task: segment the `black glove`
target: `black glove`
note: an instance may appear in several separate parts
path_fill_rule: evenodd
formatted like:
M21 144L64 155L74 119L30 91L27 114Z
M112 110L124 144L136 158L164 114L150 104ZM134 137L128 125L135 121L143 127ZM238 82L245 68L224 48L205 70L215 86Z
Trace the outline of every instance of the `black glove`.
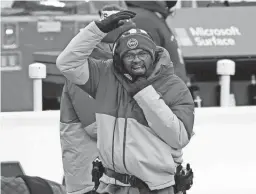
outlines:
M103 20L99 21L95 21L95 23L102 32L107 33L123 25L125 22L121 20L127 20L133 18L137 14L131 11L122 11L115 14L113 14Z
M186 169L183 169L182 165L179 165L177 168L177 170L175 176L175 183L174 190L175 188L175 193L177 193L181 191L184 193L185 192L191 188L193 184L193 180L194 176L192 169L191 169L189 164L187 164Z
M126 82L129 84L127 84L128 92L132 97L138 93L140 91L149 85L150 85L150 82L145 78L147 77L139 77L133 82L129 82L131 81Z
M124 24L108 33L103 39L102 41L108 43L114 43L121 34L133 28L136 28L136 24L134 22L130 21L125 21Z

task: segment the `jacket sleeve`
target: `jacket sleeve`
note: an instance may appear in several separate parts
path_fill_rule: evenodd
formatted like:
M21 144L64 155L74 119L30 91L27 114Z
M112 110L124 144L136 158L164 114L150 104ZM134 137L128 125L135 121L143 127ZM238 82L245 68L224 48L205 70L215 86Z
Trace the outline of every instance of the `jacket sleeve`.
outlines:
M171 59L174 65L175 73L176 75L182 79L185 83L188 81L186 69L182 54L176 39L172 31L170 30L163 30L166 28L162 28L162 29L158 31L160 35L159 35L161 38L161 43L160 45L166 49L169 53Z
M58 57L56 61L57 67L65 77L73 83L84 87L81 88L91 95L94 93L100 78L101 68L104 67L104 60L99 60L93 59L89 57L92 52L96 46L96 45L100 43L103 38L106 34L100 31L100 29L96 26L95 22L92 22L88 25L73 38L67 46L61 53Z
M142 109L149 126L163 141L173 148L178 149L185 147L188 143L191 137L193 132L194 116L194 104L191 96L189 92L184 83L184 87L177 92L176 91L174 102L173 104L168 106L166 103L152 85L145 88L135 95L134 98ZM167 91L167 98L169 96Z
M60 113L60 135L62 154L62 158L66 185L67 193L78 194L82 194L92 190L94 185L91 179L92 162L98 155L97 149L96 140L88 135L78 118L76 114L69 95L68 89L65 84L63 91L61 102ZM93 123L92 125L85 127L88 128L93 127Z

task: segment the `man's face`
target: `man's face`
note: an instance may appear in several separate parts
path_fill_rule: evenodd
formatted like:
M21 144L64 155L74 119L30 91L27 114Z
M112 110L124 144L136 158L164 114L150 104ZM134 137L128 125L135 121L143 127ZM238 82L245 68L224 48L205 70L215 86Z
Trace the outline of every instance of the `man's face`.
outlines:
M145 75L147 71L150 67L152 64L152 58L150 54L146 51L142 49L133 49L135 50L131 50L124 54L123 59L124 68L127 70L130 75L136 76L140 76Z

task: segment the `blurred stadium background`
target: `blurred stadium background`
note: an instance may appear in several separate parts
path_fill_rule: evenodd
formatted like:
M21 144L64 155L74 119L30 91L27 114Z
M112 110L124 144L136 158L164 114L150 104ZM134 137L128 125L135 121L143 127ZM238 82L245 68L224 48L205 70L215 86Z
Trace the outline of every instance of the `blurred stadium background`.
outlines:
M1 176L14 176L25 171L31 174L35 172L39 175L60 182L59 178L62 174L61 157L59 151L58 142L54 142L54 138L58 138L58 111L60 107L60 100L64 79L55 66L55 60L59 53L77 33L91 21L98 18L98 12L104 5L113 3L113 1L64 1L52 0L30 1L7 1L1 0L1 113L0 158L2 170ZM256 125L255 120L256 110L252 105L256 105L256 27L255 23L256 13L256 1L192 1L179 1L173 14L167 18L167 25L174 31L182 52L183 57L190 80L188 84L195 101L196 106L202 110L197 109L198 115L195 128L200 134L189 149L187 159L194 161L199 168L200 164L193 154L192 148L197 149L211 138L203 132L202 128L206 128L215 140L219 138L217 131L221 133L221 130L229 129L222 134L227 138L232 132L230 127L234 129L234 139L238 141L243 137L241 145L237 145L236 141L232 141L232 145L236 145L237 152L241 147L245 150L256 143L248 144L247 140L255 137ZM231 76L229 108L220 110L220 77L217 73L217 62L223 59L229 59L235 63L235 74ZM29 76L29 65L36 62L45 64L47 75L42 81L42 105L43 113L31 113L34 109L33 100L33 81ZM237 163L230 159L226 160L229 164L211 163L216 165L214 169L219 168L223 170L231 164L232 168L238 167L239 171L243 171L243 175L253 179L255 164L256 157L252 152L248 163L248 169L239 169L246 164L242 162ZM35 160L28 162L21 153L26 152L26 157L30 154L46 151L50 148L50 154L54 161L48 160L41 160L40 155L34 155ZM238 191L246 191L243 193L255 193L256 188L249 180L250 186L241 187L237 190L233 189L232 193L242 193ZM199 181L205 181L202 177L206 176L205 171L210 166L206 165L199 172ZM235 175L231 169L226 169L232 177L229 183L236 184ZM223 180L218 183L219 188L207 193L221 193ZM215 184L205 184L204 189L194 188L200 193ZM51 144L43 148L35 143L47 144L48 139ZM231 150L231 158L234 159L236 155ZM49 167L39 170L41 164ZM18 148L26 140L26 146ZM212 147L212 152L217 150L206 143L208 147ZM225 145L227 141L223 140L221 145ZM227 150L223 149L221 153L225 154ZM53 166L58 172L52 172ZM219 129L214 132L213 126ZM46 110L54 110L47 114ZM244 133L239 132L244 127ZM36 129L39 133L31 132ZM34 144L33 149L28 146ZM32 167L32 163L38 163ZM50 140L47 138L50 133ZM50 147L53 143L55 147ZM245 186L248 182L243 182Z
M43 110L59 110L59 101L63 83L63 78L55 67L55 60L58 54L67 44L76 33L94 19L98 19L98 12L104 5L113 3L113 1L59 1L55 0L47 1L11 1L1 1L1 75L2 79L1 86L1 112L18 111L29 111L33 110L33 90L32 81L29 77L28 72L28 66L34 62L40 62L46 64L47 70L47 77L43 81ZM255 105L255 89L256 59L255 38L256 28L252 18L256 18L255 8L256 2L250 1L178 1L176 8L173 15L168 17L167 22L168 26L174 31L181 48L187 71L191 81L190 87L193 92L195 98L201 100L201 107L209 107L220 106L219 98L220 94L219 77L216 72L216 64L219 59L232 59L236 64L236 68L235 75L231 77L231 96L233 100L232 105L236 106Z

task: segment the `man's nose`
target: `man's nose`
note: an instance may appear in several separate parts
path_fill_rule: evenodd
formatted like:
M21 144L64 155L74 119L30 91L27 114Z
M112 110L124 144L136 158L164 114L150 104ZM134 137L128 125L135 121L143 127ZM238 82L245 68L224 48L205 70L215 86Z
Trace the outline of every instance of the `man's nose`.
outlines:
M137 56L139 55L134 55L134 60L132 61L136 62L140 62L142 60Z

